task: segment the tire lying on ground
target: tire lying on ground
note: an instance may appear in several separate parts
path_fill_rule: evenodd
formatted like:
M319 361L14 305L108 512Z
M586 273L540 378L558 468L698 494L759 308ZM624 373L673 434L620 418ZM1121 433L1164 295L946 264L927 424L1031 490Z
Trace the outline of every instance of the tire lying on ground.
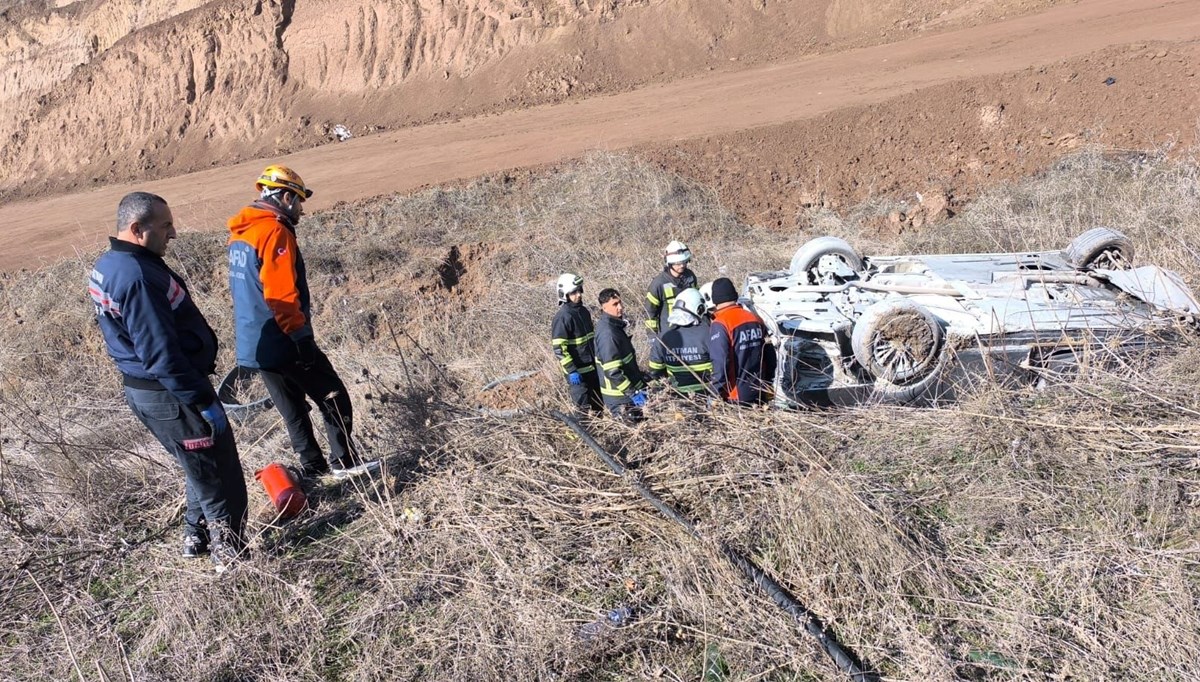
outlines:
M879 397L894 402L907 402L920 396L941 371L943 351L943 331L941 325L923 306L907 299L895 298L878 302L868 307L855 323L851 338L851 348L857 361L876 381L875 387Z
M1094 227L1076 237L1063 252L1064 258L1068 264L1077 269L1101 268L1106 269L1129 269L1134 257L1134 247L1131 240L1119 231L1106 227Z
M822 258L826 256L835 256L839 258L852 270L861 271L864 267L863 259L847 241L831 236L823 236L808 241L795 252L788 270L793 275L799 275L807 272L818 266Z
M256 370L240 366L234 366L222 380L217 390L218 397L228 415L240 418L248 417L258 412L273 407L273 402L269 396L264 397L266 390Z

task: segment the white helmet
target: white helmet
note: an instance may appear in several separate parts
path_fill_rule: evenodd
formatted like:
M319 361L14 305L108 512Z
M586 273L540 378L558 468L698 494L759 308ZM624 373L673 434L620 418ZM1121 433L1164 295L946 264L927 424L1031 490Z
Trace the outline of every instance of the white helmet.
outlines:
M577 291L582 291L583 285L583 278L577 275L570 273L564 273L558 277L556 286L558 299L560 303L567 302L568 295Z
M713 301L712 296L713 282L709 281L701 286L698 291L701 295L705 306L706 311L712 311L716 307Z
M669 243L664 250L664 260L668 265L680 263L689 263L693 256L685 243L676 240Z
M689 288L680 292L676 298L668 322L680 326L690 326L700 322L707 309L699 291L693 288Z

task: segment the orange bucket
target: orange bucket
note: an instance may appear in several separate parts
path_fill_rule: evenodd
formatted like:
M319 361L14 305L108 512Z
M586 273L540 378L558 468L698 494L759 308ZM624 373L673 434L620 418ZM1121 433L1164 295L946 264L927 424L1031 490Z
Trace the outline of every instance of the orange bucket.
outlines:
M300 513L307 505L307 499L299 484L288 469L281 464L273 462L255 473L255 478L262 483L268 497L272 502L282 518L289 519Z

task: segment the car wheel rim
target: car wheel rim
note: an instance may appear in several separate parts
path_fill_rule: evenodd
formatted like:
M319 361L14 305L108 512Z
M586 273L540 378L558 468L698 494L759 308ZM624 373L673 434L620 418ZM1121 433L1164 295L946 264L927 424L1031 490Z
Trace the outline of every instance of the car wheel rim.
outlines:
M900 315L890 320L877 331L871 342L871 356L878 374L889 381L901 382L919 378L928 367L932 365L936 357L937 337L929 325L929 321L922 315Z

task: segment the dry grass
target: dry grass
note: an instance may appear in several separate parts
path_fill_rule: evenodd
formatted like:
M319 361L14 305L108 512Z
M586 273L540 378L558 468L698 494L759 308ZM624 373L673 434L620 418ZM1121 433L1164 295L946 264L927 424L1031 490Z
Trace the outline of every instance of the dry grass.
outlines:
M875 251L1004 249L1056 246L1098 221L1132 235L1144 261L1172 267L1197 282L1200 218L1196 165L1088 152L1025 184L997 189L945 226L874 245L859 221L874 209L812 216L811 235L784 235L741 224L704 190L621 157L597 156L550 173L505 177L337 209L308 220L301 234L318 305L317 332L354 393L362 442L389 462L386 482L315 491L316 508L286 525L273 524L263 494L252 489L255 560L226 578L175 557L181 486L177 472L145 438L123 405L82 294L83 261L0 282L0 434L0 639L0 667L13 679L295 680L624 679L834 680L841 676L804 634L716 557L715 542L726 541L750 555L832 626L843 642L890 679L1178 679L1196 675L1200 653L1197 438L1200 433L1200 345L1189 338L1157 359L1086 375L1045 392L981 385L960 405L939 410L869 409L787 413L721 410L700 422L664 404L637 430L601 419L594 432L669 501L694 515L709 543L698 543L655 513L544 411L566 398L546 350L555 275L567 269L584 274L589 297L613 284L633 300L656 271L657 248L671 238L687 238L705 280L723 266L736 282L747 270L783 267L803 238L831 230ZM222 338L231 339L221 236L191 234L178 241L175 259ZM274 413L241 424L237 433L246 470L291 457ZM481 397L477 388L492 378L530 368L541 373ZM529 411L506 422L478 415L479 402ZM621 605L634 614L621 629L588 625Z

